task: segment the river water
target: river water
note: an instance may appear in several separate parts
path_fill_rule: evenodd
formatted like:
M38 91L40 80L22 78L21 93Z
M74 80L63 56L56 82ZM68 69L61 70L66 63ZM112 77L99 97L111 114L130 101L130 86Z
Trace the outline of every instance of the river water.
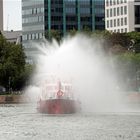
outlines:
M110 113L83 113L72 115L49 115L41 114L37 113L35 106L36 105L18 105L14 104L16 105L1 105L0 108L0 140L140 140L140 112Z

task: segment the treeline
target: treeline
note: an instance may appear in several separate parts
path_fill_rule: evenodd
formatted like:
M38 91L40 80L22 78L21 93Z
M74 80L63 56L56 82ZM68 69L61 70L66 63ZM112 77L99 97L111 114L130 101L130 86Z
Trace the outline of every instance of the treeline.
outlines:
M79 33L81 33L81 32L92 38L97 38L102 40L102 45L103 49L107 55L111 55L117 63L117 65L115 65L116 69L120 69L119 74L123 76L121 80L132 89L137 90L139 89L140 83L140 33L138 32L122 33L111 33L107 31L98 31L92 32L88 29L84 29L84 30ZM26 57L24 53L23 47L21 45L17 45L13 43L7 42L4 36L0 33L0 86L4 87L8 90L12 89L13 90L20 90L27 84L28 80L29 80L34 68L35 67L25 62ZM55 30L51 30L50 33L46 32L45 35L46 38L51 41L53 37L54 38L59 42L61 41L62 37L63 37L61 32ZM74 30L70 30L72 31L69 31L69 35L73 36L80 32Z
M127 51L132 52L132 51L136 53L140 53L140 32L136 32L122 33L112 33L108 31L104 30L105 31L95 31L93 32L91 31L87 28L83 29L85 30L79 32L74 29L69 31L67 34L71 36L73 36L77 34L78 33L83 33L87 35L92 38L104 39L104 43L103 46L105 50L111 52L115 54L123 53ZM59 42L62 38L63 36L61 32L56 30L51 30L50 32L46 32L45 34L45 38L49 39L50 41L54 38Z
M6 41L5 37L0 33L0 86L6 88L6 91L17 90L21 90L24 86L28 80L32 71L32 66L25 63L25 58L26 58L22 47L21 45L17 45L13 43Z
M119 81L123 84L121 85L126 85L126 90L140 90L140 32L119 33L113 33L105 30L103 31L98 31L92 32L87 28L86 27L83 31L79 32L75 30L70 30L68 33L68 35L74 36L75 35L78 33L83 33L90 37L90 38L96 38L99 40L101 40L102 45L102 48L106 54L111 56L113 61L115 61L115 65L113 66L117 71L118 77L120 78ZM54 30L51 30L50 33L46 32L45 36L47 39L48 37L51 42L52 38L55 38L58 42L61 41L62 35L62 33L58 31Z

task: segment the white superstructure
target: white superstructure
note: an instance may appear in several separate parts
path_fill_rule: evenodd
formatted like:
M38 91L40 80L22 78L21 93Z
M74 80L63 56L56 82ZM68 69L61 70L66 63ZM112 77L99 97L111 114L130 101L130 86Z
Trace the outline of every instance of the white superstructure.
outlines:
M48 76L42 83L40 83L41 92L40 96L41 100L54 99L60 98L63 99L73 99L73 91L71 82L60 80L61 79L54 76L50 75L52 76Z

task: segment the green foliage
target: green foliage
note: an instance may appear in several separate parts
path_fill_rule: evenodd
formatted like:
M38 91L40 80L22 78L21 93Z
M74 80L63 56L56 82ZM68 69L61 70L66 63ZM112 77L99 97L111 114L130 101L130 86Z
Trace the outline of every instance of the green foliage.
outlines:
M127 52L118 56L120 60L121 63L133 64L139 66L140 66L140 53L134 54L136 53Z
M129 65L129 68L131 68L131 67L135 69L135 68L140 66L140 54L130 53L124 53L122 56L122 62L127 63L125 64Z
M26 64L24 70L14 77L14 81L12 86L13 88L14 89L19 90L23 88L25 87L23 86L29 85L29 82L33 72L34 66L29 64Z
M107 42L109 46L119 45L125 48L128 48L130 44L130 38L123 33L112 33L111 35L110 33L106 39Z
M59 42L61 39L61 32L58 30L51 30L49 33L49 31L45 33L45 38L51 41L53 38L57 40Z
M130 38L131 42L132 49L135 50L135 53L140 53L140 32L131 32L127 33L127 36Z
M73 29L69 31L68 30L68 34L71 36L72 36L76 35L77 31L78 30Z
M140 32L133 32L135 31L127 33L127 36L130 37L131 40L134 40L135 43L137 43L135 44L140 43Z
M140 53L140 43L135 43L133 46L133 48L135 52L136 53Z
M9 87L9 86L14 89L19 87L15 86L17 85L16 81L17 77L20 77L21 73L23 73L25 69L25 55L23 50L21 46L22 45L17 45L13 43L7 42L5 38L4 38L2 34L0 34L0 85L4 86L7 90Z
M93 37L98 38L102 38L106 39L107 37L111 35L111 33L110 32L106 30L100 31L101 30L97 30L91 33L91 37L95 38Z
M116 54L117 59L117 63L118 62L116 66L119 68L116 68L119 72L120 75L119 75L126 86L128 91L128 89L131 90L138 90L138 89L140 85L140 78L139 80L140 76L140 53L139 53L126 52L124 53L117 55Z

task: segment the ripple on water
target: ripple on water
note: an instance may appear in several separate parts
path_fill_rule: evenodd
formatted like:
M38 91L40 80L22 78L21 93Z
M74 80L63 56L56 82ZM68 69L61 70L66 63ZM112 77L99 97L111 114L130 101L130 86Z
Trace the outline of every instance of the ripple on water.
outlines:
M140 113L88 113L69 115L51 115L41 114L37 113L34 105L31 106L27 105L11 105L7 106L8 105L0 107L0 139L5 140L17 140L21 139L22 140L26 140L30 139L37 140L39 139L42 140L46 139L51 140L107 140L139 140L140 138Z

